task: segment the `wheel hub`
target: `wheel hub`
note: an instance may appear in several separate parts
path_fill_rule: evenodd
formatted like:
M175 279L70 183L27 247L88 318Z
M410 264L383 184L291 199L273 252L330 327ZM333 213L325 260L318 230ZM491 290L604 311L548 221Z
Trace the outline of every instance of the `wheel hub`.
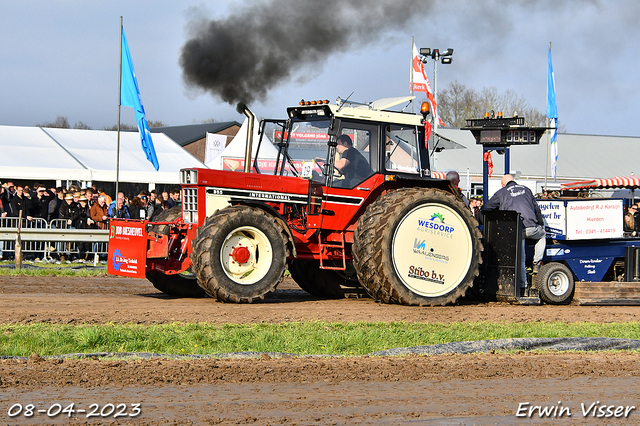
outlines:
M257 228L249 226L244 226L235 229L227 235L222 245L220 253L221 264L226 275L238 284L249 285L255 283L266 275L272 263L272 248L268 239L264 233Z
M250 250L246 247L242 246L234 246L233 249L231 256L236 263L243 264L249 261L251 254Z
M567 276L562 273L553 273L548 280L548 287L552 294L557 296L561 296L567 292L569 287L569 280Z

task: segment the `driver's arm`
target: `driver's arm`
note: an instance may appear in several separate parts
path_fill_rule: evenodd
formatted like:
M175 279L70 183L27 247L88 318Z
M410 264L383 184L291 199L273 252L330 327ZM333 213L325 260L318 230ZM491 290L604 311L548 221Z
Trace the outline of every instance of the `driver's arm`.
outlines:
M349 165L350 161L347 159L343 157L335 162L335 167L340 170L341 170L348 165Z

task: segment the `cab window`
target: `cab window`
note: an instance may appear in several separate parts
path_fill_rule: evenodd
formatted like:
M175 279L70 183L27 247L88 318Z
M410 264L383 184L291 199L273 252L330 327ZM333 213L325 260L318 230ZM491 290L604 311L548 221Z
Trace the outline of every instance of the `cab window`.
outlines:
M419 160L418 138L414 126L387 125L385 129L385 167L387 171L417 174L420 172Z

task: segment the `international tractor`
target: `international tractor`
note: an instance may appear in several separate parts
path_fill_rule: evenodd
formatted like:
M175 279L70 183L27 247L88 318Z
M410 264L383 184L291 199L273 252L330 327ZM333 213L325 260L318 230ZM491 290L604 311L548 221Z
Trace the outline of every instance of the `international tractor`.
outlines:
M109 273L148 279L156 288L169 295L183 297L207 295L223 302L248 303L259 301L277 288L287 269L298 286L317 297L342 297L346 294L361 291L382 302L408 305L433 306L453 303L466 294L478 274L483 250L478 224L451 182L434 177L429 164L430 105L424 103L419 114L390 110L408 104L414 97L384 99L366 104L339 100L334 105L326 101L303 101L287 110L287 120L261 120L255 133L255 116L242 103L237 110L247 116L248 127L244 158L222 158L221 169L181 169L182 207L165 211L153 223L137 220L112 220L109 247Z

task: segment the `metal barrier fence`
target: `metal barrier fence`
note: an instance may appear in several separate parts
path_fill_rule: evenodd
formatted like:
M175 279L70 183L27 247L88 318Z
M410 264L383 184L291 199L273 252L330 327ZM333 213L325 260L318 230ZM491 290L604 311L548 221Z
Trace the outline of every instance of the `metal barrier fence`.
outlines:
M108 251L108 230L90 229L74 229L63 219L56 219L49 222L38 217L32 220L23 219L20 227L21 249L22 253L30 253L48 262L54 261L52 254L68 257L72 255L93 255L96 264L99 255L106 255ZM7 253L15 254L16 237L18 233L18 218L12 217L0 218L0 258Z

